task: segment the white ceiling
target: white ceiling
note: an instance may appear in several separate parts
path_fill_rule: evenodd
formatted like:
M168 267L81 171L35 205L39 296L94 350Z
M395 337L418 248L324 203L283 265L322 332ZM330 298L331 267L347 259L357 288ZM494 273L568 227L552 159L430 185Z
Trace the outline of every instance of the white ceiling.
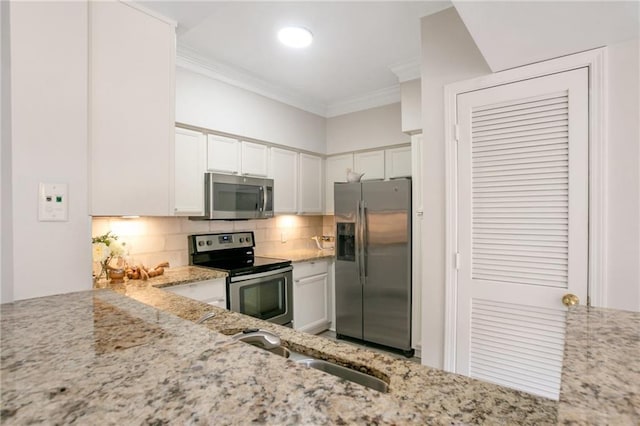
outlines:
M139 1L141 5L178 22L179 64L181 56L215 71L216 75L224 74L224 80L246 88L255 87L257 92L289 103L312 112L327 116L336 115L368 100L382 104L394 99L399 100L398 77L390 68L419 70L420 42L420 18L452 6L449 1L294 2L194 1ZM276 38L277 29L287 25L306 26L314 35L313 45L304 50L291 49L281 45Z
M455 7L489 66L494 72L616 43L640 37L640 4L637 0L627 1L548 1L482 1L454 0Z

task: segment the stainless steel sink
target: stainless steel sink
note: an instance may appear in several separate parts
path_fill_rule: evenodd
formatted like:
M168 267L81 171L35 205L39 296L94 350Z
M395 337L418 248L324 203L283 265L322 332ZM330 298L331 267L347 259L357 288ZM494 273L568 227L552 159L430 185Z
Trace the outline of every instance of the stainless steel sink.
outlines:
M375 377L335 364L326 361L315 359L304 359L296 361L296 362L307 367L313 368L341 378L384 393L388 392L388 384L385 382Z
M281 356L285 358L289 358L290 356L290 351L286 348L282 346L280 346L275 348L269 349L265 349L268 351L274 354Z
M312 358L296 352L292 352L285 347L281 346L281 340L278 336L266 330L250 329L246 329L242 332L232 336L232 338L260 348L285 358L289 358L301 365L312 368L384 393L388 392L388 384L382 380L358 371L322 360Z

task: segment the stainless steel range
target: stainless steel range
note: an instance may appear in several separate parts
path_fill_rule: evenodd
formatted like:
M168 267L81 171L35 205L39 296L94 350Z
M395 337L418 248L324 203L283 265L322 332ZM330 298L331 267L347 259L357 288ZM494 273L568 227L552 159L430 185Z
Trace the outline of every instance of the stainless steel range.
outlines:
M189 235L189 256L191 265L212 268L227 272L227 309L279 324L291 326L293 318L293 286L291 261L280 259L254 256L255 241L253 232L237 232L233 233Z

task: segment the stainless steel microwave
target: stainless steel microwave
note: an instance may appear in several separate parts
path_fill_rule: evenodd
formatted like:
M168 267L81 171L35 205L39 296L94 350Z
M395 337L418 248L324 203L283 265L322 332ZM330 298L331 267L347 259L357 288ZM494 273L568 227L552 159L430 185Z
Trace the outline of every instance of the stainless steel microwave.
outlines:
M205 216L191 216L191 220L227 220L260 219L273 217L273 179L211 173L205 173L205 192L204 196L205 204Z

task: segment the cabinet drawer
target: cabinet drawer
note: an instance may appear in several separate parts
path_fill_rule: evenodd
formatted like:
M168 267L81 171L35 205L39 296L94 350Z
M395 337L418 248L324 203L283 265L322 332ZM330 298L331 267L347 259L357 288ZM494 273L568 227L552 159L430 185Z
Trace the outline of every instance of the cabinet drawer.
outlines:
M189 298L220 307L226 308L226 279L216 279L212 280L202 281L162 288L167 291Z
M321 274L326 274L328 271L328 261L324 260L317 261L303 262L293 264L293 277L294 281L296 281L308 277Z

